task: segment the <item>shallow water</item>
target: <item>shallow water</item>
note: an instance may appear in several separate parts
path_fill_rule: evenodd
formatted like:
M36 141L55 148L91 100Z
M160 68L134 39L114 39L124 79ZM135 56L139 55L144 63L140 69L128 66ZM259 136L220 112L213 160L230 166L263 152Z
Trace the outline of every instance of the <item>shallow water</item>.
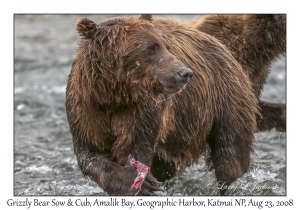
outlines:
M76 42L79 37L75 29L75 23L81 17L87 17L97 22L115 15L15 15L15 41L14 84L15 88L14 109L14 195L107 195L94 183L82 177L73 152L72 142L64 107L66 82L77 46ZM286 133L280 133L273 130L269 132L263 132L256 135L257 142L255 151L257 155L252 157L252 169L233 184L234 188L229 190L230 195L286 195ZM167 190L161 195L218 195L217 184L211 172L208 172L202 159L198 164L187 169L183 174L163 183L163 187ZM262 99L273 102L285 102L286 90L285 57L282 57L272 65L271 73L268 79L268 84L265 86ZM196 15L185 16L177 15L175 18L190 19ZM274 187L276 189L267 189L263 185Z

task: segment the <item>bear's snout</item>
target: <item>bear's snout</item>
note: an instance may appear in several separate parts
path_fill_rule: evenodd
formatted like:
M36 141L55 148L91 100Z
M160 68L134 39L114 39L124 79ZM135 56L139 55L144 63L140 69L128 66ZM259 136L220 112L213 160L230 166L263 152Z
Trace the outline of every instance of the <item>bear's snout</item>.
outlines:
M181 67L177 73L176 78L177 82L181 84L185 84L189 82L190 78L192 78L193 75L193 71L191 69L184 67L182 67L182 69Z
M172 68L172 73L161 75L160 83L163 87L164 93L171 94L178 92L184 88L185 86L190 80L193 75L193 71L191 69L184 67L181 67L177 68Z

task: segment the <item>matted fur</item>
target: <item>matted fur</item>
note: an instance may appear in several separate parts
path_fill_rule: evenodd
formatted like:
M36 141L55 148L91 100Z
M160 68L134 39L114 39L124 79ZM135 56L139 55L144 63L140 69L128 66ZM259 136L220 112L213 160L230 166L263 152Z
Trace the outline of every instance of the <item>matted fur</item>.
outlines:
M242 66L245 72L249 77L258 99L268 76L270 67L273 61L286 52L286 14L248 14L246 15L206 15L200 18L185 24L202 32L209 34L216 38L228 48L233 56ZM259 130L269 130L275 127L279 131L286 131L286 109L285 104L275 103L270 103L260 100L261 116L257 116L257 119Z
M135 191L130 189L136 174L135 170L126 161L130 153L134 158L151 167L152 175L147 176L148 182L143 184L139 195L152 195L157 188L153 176L162 181L176 174L178 168L180 173L189 165L197 162L201 155L206 155L210 168L214 168L217 180L222 181L229 185L248 170L250 162L250 155L253 151L254 133L256 129L255 116L257 112L257 101L249 81L242 68L231 55L228 50L213 37L170 21L166 24L160 24L153 19L151 25L150 21L133 18L114 18L98 24L94 24L84 19L79 20L77 27L82 37L79 46L68 81L66 97L66 105L67 115L73 139L74 149L80 168L85 176L89 177L111 195L134 195ZM169 66L181 66L181 62L187 67L193 70L194 74L191 80L182 91L174 94L164 92L161 86L156 85L158 80L167 80L171 71ZM170 45L170 51L176 58L153 60L150 64L143 55L138 53L139 45L145 45L153 39L164 45ZM84 23L88 23L88 33L85 33ZM97 29L91 37L90 30ZM159 69L153 68L159 63ZM222 190L220 194L224 194L226 190Z

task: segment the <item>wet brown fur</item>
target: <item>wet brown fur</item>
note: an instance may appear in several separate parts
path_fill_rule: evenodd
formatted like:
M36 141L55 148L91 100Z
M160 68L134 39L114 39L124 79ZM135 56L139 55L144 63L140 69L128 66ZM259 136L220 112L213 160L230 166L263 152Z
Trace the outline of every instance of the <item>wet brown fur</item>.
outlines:
M245 72L249 77L258 99L268 76L271 63L286 52L286 14L248 14L246 15L206 15L196 20L187 23L187 25L213 36L219 40L231 51L233 56L242 66ZM260 131L269 130L275 127L279 131L286 131L286 109L285 104L268 103L264 101L260 101L261 113L262 116L257 116L257 122Z
M250 155L253 151L254 133L256 129L255 115L257 114L257 101L249 81L242 68L225 47L214 38L198 31L172 22L162 24L134 18L115 18L95 25L89 19L81 19L77 24L77 29L82 37L79 46L68 81L66 97L66 105L67 115L73 139L74 149L80 168L85 176L90 178L111 195L134 195L136 192L130 188L136 175L135 169L128 165L127 158L130 153L134 158L151 167L152 175L148 175L139 195L153 195L157 189L154 177L161 181L171 177L182 171L188 166L197 162L201 155L206 155L209 166L214 169L217 180L230 184L245 173L249 169ZM146 45L155 36L156 41L169 43L172 54L187 67L193 70L194 74L191 80L182 91L174 94L163 91L161 86L157 86L157 79L167 80L171 71L169 66L180 65L172 59L164 59L160 63L154 59L150 64L139 51L135 52L139 44Z

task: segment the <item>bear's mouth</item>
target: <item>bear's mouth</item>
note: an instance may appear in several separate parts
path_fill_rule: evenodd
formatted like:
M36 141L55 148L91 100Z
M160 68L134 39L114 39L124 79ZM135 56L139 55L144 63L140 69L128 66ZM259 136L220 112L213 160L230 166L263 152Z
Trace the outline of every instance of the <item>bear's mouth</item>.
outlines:
M178 92L184 89L186 85L187 84L189 83L193 75L193 71L191 69L184 67L180 67L172 77L167 77L163 78L159 81L163 87L163 92L167 94L173 94Z
M187 83L179 83L175 84L168 82L160 82L163 88L163 92L167 94L174 94L181 91L186 88Z

